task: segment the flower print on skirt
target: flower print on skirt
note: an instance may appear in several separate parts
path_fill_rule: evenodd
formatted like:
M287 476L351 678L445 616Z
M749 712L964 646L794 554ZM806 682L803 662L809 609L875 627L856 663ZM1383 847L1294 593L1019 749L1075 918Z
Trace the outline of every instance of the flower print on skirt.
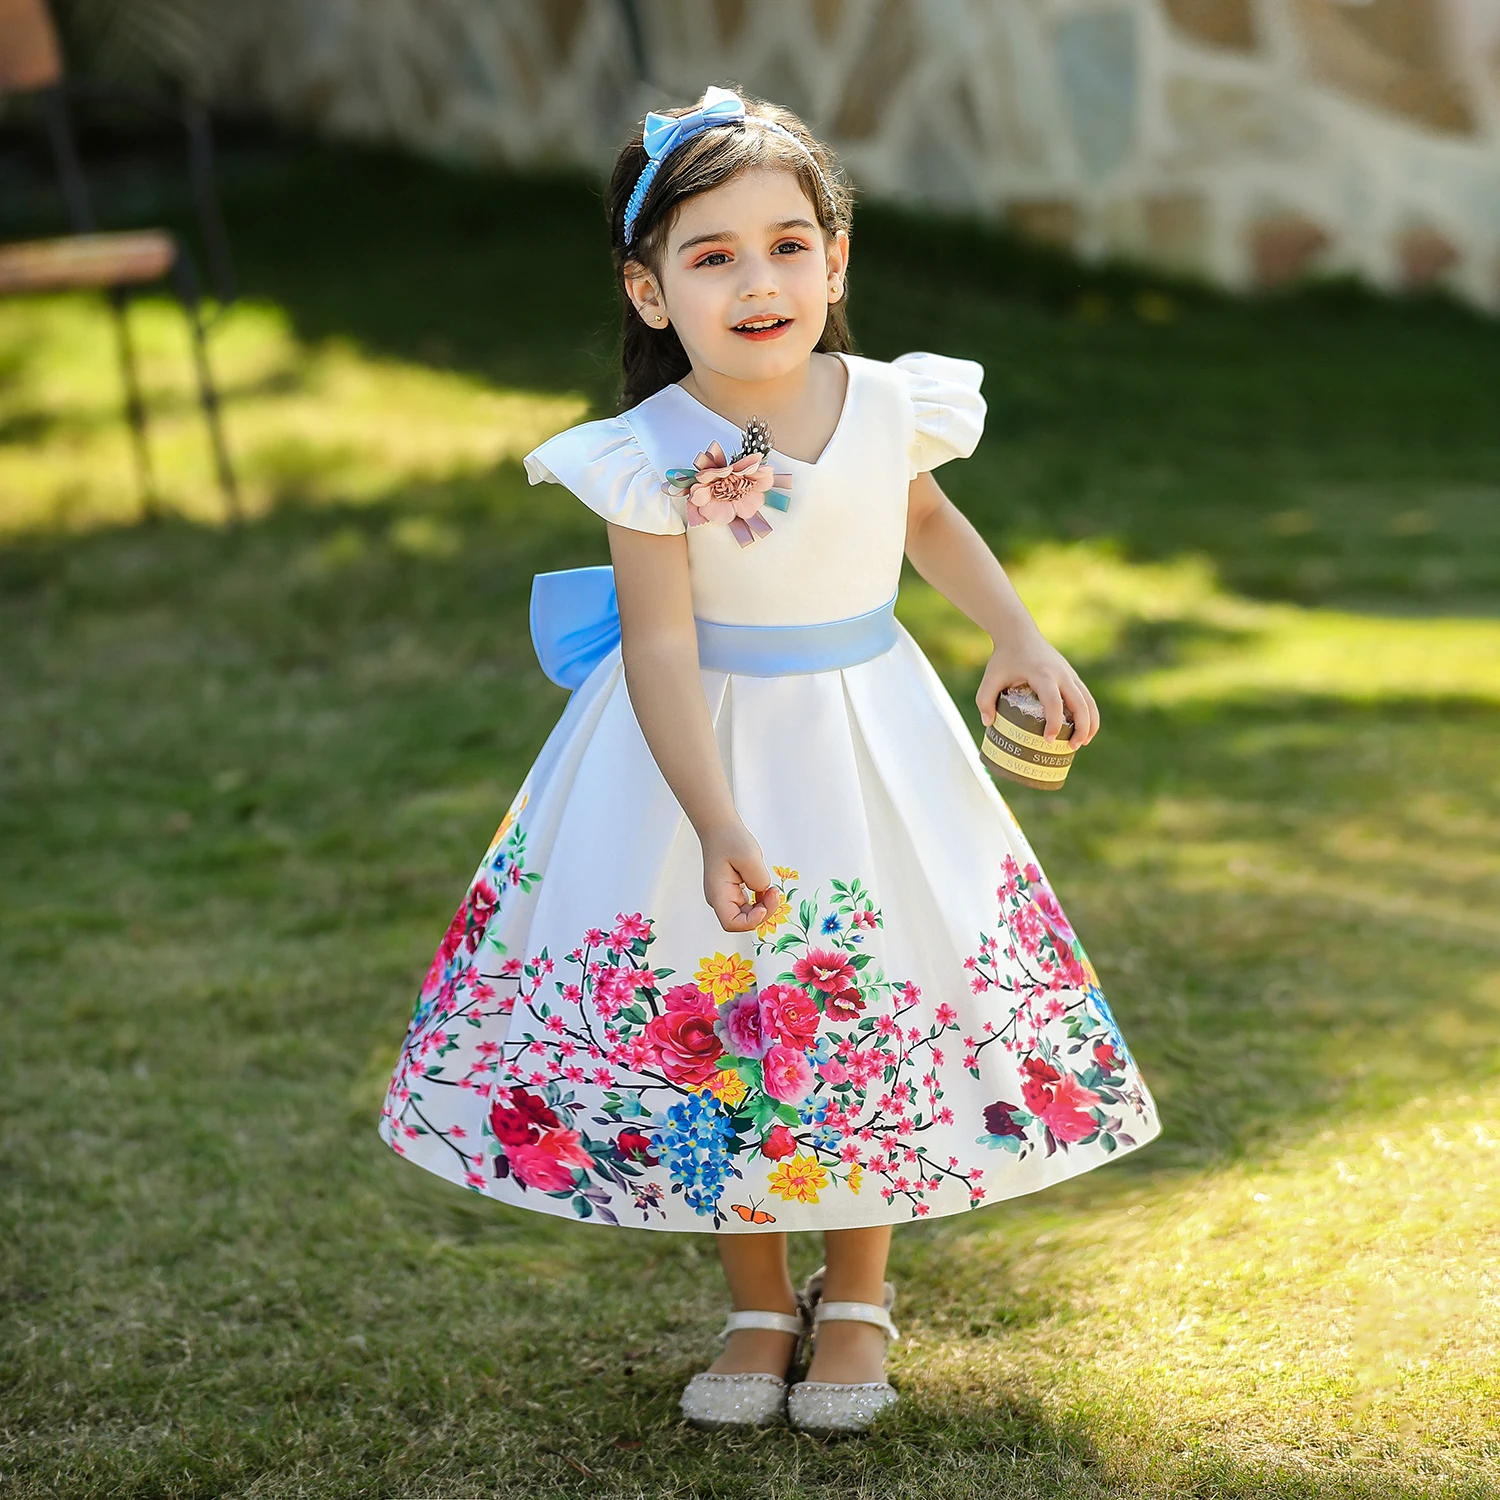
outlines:
M996 923L954 967L967 999L931 998L912 975L890 970L885 914L859 875L826 876L810 889L792 867L776 866L783 898L752 936L753 953L662 954L653 915L625 912L581 931L567 952L511 955L501 937L503 912L542 878L529 868L518 794L440 945L417 1002L381 1116L381 1135L397 1152L466 1187L510 1203L599 1222L684 1230L847 1228L955 1212L1042 1187L1144 1143L1159 1131L1153 1105L1077 938L1036 862L1005 854L995 895Z

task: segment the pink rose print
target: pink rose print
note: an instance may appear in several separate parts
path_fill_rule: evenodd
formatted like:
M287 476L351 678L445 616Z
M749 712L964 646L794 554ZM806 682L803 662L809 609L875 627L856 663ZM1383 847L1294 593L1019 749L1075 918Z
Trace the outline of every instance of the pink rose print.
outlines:
M796 1152L799 1148L794 1134L785 1124L776 1124L767 1134L762 1141L760 1147L761 1154L772 1160L779 1160Z
M761 1059L773 1039L765 1032L761 997L757 992L751 991L737 997L727 1006L716 1024L715 1030L729 1053L742 1058Z
M582 1147L580 1132L570 1128L560 1128L546 1132L538 1144L541 1150L570 1166L588 1167L593 1165L593 1157Z
M1030 892L1032 901L1041 913L1049 928L1066 944L1071 945L1076 939L1072 928L1053 892L1042 885Z
M783 1103L794 1104L800 1103L812 1089L814 1076L811 1065L802 1051L778 1043L768 1050L763 1060L763 1087L767 1095Z
M819 1012L815 1003L805 991L782 984L770 984L760 992L762 1026L787 1046L801 1050L813 1043L819 1019Z
M712 997L706 994L692 983L683 983L670 988L662 996L663 1002L669 1011L679 1011L692 1012L712 1017L717 1013Z
M540 1144L523 1146L506 1147L506 1155L517 1180L525 1185L546 1192L564 1191L571 1187L573 1178L572 1168L557 1157L545 1151Z
M1069 1143L1076 1142L1094 1133L1097 1128L1096 1122L1086 1111L1100 1102L1100 1095L1080 1084L1074 1076L1068 1075L1061 1079L1052 1093L1051 1102L1038 1113L1058 1140Z
M550 1192L567 1190L573 1186L573 1169L577 1167L588 1168L594 1166L594 1159L582 1146L580 1133L575 1129L560 1127L544 1131L534 1143L504 1146L505 1153L517 1178L526 1185Z
M1027 1108L1037 1115L1051 1103L1052 1095L1048 1086L1057 1083L1063 1075L1042 1058L1034 1056L1027 1059L1022 1066L1022 1095Z
M712 998L688 983L675 987L666 994L667 1013L652 1019L645 1029L645 1037L655 1050L661 1070L671 1082L694 1089L707 1082L717 1073L724 1048L715 1032L716 1008Z

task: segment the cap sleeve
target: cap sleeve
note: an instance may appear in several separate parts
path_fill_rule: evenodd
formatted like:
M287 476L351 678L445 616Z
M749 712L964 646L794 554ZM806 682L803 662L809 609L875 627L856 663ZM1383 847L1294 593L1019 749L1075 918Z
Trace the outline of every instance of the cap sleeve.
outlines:
M916 350L899 356L890 363L904 372L912 404L914 429L910 454L909 480L953 458L971 455L982 435L987 405L979 390L985 370L978 361Z
M685 533L686 524L625 416L618 416L580 424L557 434L524 456L523 463L531 485L546 481L562 484L603 518L630 529L657 534Z

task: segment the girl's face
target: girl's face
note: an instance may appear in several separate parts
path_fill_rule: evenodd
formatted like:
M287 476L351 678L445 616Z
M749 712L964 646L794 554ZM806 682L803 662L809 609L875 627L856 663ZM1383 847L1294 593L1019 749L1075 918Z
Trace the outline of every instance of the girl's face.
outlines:
M814 208L793 171L770 167L749 169L714 188L682 201L667 239L659 282L640 263L626 263L627 291L649 327L660 329L670 320L696 371L705 367L733 380L772 380L805 364L823 332L829 303L842 297L849 238L842 229L826 247ZM752 323L772 326L759 330L745 326Z

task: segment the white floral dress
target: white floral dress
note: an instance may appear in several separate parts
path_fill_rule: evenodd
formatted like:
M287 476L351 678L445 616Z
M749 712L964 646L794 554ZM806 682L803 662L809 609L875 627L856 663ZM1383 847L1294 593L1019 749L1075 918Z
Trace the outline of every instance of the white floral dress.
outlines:
M1101 991L1096 973L939 676L900 624L889 650L850 666L769 676L699 668L735 806L783 883L785 899L755 932L726 934L704 900L700 843L653 759L631 708L617 642L576 687L500 822L422 984L378 1124L382 1139L409 1160L467 1189L511 1204L593 1222L687 1231L823 1230L941 1216L1043 1188L1137 1148L1160 1133L1156 1108ZM738 429L673 383L620 415L570 427L525 456L531 482L559 482L608 520L650 533L686 533L694 615L727 624L808 625L867 613L894 597L902 564L909 480L977 446L985 412L977 362L916 351L886 362L844 353L849 382L836 431L815 463L770 453L790 500L747 546L724 524L686 524L684 499L665 479L716 441L732 456Z

